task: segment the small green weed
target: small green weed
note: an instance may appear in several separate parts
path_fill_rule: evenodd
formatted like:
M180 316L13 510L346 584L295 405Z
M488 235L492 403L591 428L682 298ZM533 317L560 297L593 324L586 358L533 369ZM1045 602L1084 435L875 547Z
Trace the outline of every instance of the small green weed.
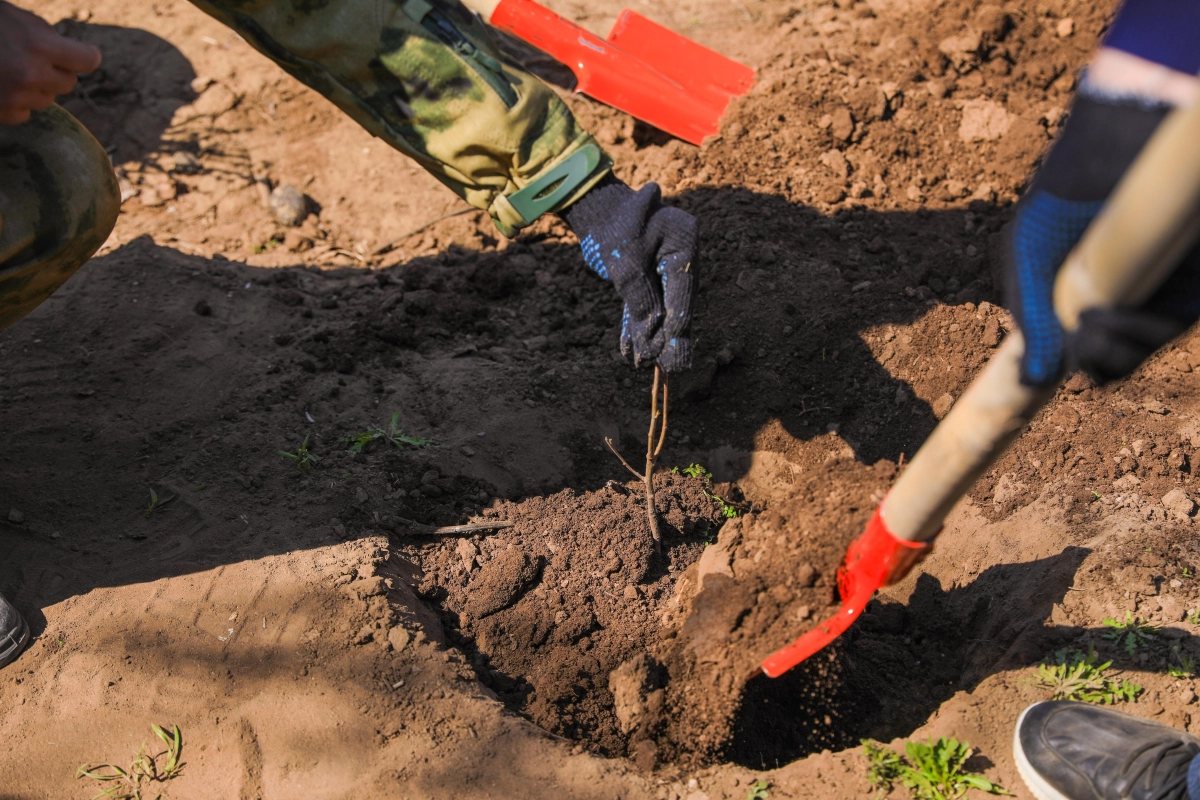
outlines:
M1189 567L1185 566L1182 569L1180 574L1182 578L1186 579L1190 579L1194 577Z
M1134 655L1138 648L1147 643L1153 636L1157 635L1157 628L1134 617L1130 611L1126 610L1124 621L1113 618L1102 619L1102 624L1110 630L1104 634L1104 638L1120 643L1128 655Z
M76 777L94 780L100 783L100 792L92 799L107 798L114 800L143 800L143 791L152 788L143 784L164 783L178 776L183 765L180 759L183 745L180 728L175 725L170 734L160 726L152 724L151 728L154 734L166 747L165 751L152 755L146 753L147 744L143 743L130 766L126 769L111 763L85 764L78 768ZM158 760L164 757L165 761L160 767ZM154 797L161 797L161 793L155 791Z
M713 478L712 472L707 471L701 464L693 463L688 466L681 469L677 466L672 470L677 474L681 473L687 476L695 478L701 478L711 482Z
M992 794L1011 795L1007 790L980 775L963 771L963 766L970 756L972 749L969 743L945 737L925 743L908 741L905 746L907 758L887 748L867 740L862 740L864 752L869 762L867 777L871 785L880 789L880 796L889 792L897 781L909 789L912 797L918 800L956 800L973 788Z
M1093 495L1094 495L1095 499L1100 499L1102 498L1101 494L1094 490L1090 490Z
M719 510L722 517L727 518L735 518L739 516L739 512L735 506L727 502L719 496L714 493L710 495L719 505Z
M1086 654L1077 649L1063 649L1056 652L1052 660L1039 666L1035 678L1036 685L1052 690L1052 700L1062 699L1103 704L1113 704L1119 701L1132 702L1143 688L1124 680L1118 682L1109 678L1104 674L1111 665L1111 660L1098 664L1094 647L1090 647Z
M1172 654L1168 661L1167 673L1170 677L1179 678L1191 678L1196 676L1196 663L1195 658L1191 655L1186 653L1182 653L1178 645L1174 645L1171 649Z
M309 436L307 434L295 453L284 451L279 451L281 455L290 459L294 462L298 470L311 469L319 460L317 456L308 449Z
M348 451L352 453L360 453L370 444L376 441L383 441L392 445L401 450L406 446L420 448L427 447L432 444L431 440L406 434L398 425L399 412L394 412L386 430L378 427L372 427L363 432L344 438L343 442L349 445Z
M700 478L711 484L713 477L712 473L708 471L700 464L694 463L682 468L677 466L671 470L676 474L681 474L691 477ZM739 513L736 507L718 495L706 489L703 493L718 504L719 512L722 517L727 519L738 517Z
M1186 619L1188 622L1194 626L1200 626L1200 609L1192 609L1187 612Z
M157 512L161 512L165 507L169 503L175 499L177 494L162 500L160 500L154 489L150 487L149 491L150 499L144 511L145 517L150 517Z
M768 800L769 796L769 789L770 785L768 781L760 779L755 782L751 785L747 796L747 800Z

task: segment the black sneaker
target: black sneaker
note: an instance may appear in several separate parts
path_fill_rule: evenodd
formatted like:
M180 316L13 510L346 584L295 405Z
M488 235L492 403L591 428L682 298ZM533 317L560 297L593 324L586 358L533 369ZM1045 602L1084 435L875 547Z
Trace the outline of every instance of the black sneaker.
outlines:
M1188 770L1192 759L1200 753L1200 739L1173 728L1102 707L1070 701L1053 701L1034 704L1022 712L1014 732L1014 755L1021 777L1037 800L1188 800Z
M29 640L30 632L26 623L17 611L4 597L0 594L0 669L16 659Z

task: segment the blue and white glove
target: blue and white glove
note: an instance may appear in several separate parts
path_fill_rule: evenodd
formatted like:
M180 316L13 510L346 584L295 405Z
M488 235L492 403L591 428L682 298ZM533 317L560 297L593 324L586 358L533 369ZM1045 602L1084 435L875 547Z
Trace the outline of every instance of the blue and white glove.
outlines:
M1100 385L1127 376L1160 347L1178 336L1200 317L1200 251L1192 251L1154 295L1138 308L1088 309L1081 314L1078 329L1067 337L1053 308L1053 289L1057 270L1172 107L1133 97L1112 97L1091 90L1085 80L1066 125L1019 206L1007 246L1007 301L1025 337L1025 352L1021 366L1021 380L1028 385L1045 385L1057 380L1066 370L1083 370Z
M689 368L692 356L690 333L692 307L697 286L697 223L689 213L662 204L659 187L651 182L636 192L610 174L560 214L579 238L585 263L602 278L611 280L624 303L620 348L624 356L632 353L635 364L656 363L669 373Z

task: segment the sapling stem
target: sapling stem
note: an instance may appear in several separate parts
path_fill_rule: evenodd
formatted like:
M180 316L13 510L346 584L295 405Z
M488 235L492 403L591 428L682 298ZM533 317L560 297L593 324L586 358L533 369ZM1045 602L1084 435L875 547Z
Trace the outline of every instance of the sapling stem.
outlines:
M661 551L661 538L655 501L653 478L655 466L664 446L667 427L668 397L668 386L667 377L662 371L660 367L655 365L652 386L651 417L647 440L646 464L644 473L640 473L632 467L616 449L610 437L605 438L606 443L621 462L632 474L644 483L649 523L656 553ZM661 409L658 401L661 392Z

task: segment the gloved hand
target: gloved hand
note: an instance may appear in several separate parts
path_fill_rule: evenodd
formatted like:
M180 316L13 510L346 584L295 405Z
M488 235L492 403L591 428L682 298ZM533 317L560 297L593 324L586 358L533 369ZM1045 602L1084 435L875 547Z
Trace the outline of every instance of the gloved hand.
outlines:
M632 352L635 364L655 362L668 372L686 370L691 362L690 322L697 283L697 226L694 218L685 211L662 205L659 187L651 182L636 192L611 173L560 214L579 238L585 263L603 279L611 279L625 304L620 342L621 352L628 356Z
M1021 202L1007 243L1007 301L1024 335L1026 347L1021 367L1021 380L1028 385L1046 385L1058 379L1067 370L1081 369L1100 385L1127 375L1156 350L1186 330L1200 315L1200 249L1191 252L1153 296L1138 308L1092 309L1082 312L1078 329L1067 337L1053 308L1053 288L1057 271L1135 158L1172 108L1167 105L1133 97L1112 97L1090 88L1085 80L1062 133Z

